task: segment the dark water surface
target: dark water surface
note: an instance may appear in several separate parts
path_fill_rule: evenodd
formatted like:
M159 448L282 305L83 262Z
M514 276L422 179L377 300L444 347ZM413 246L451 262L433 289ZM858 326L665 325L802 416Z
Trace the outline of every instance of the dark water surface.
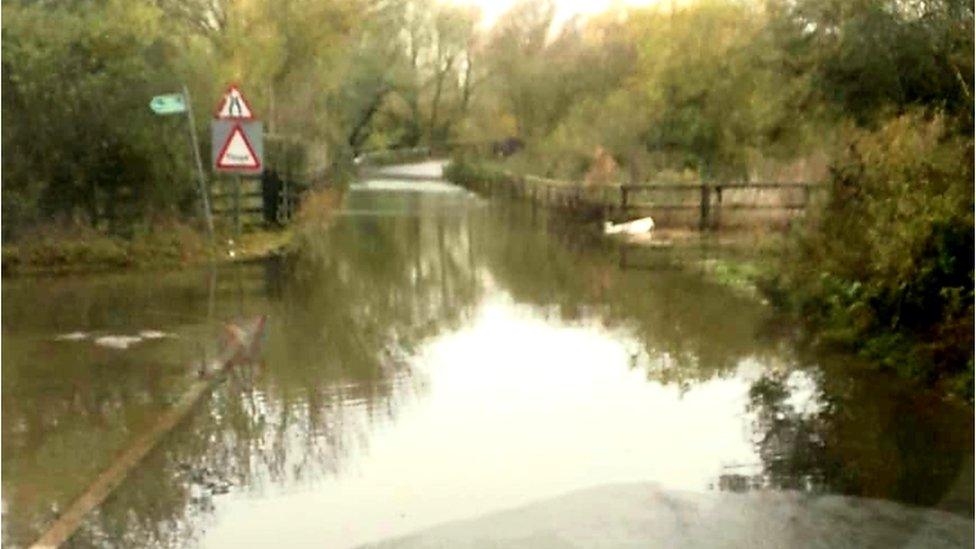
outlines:
M175 431L84 526L70 545L135 547L352 546L407 533L445 521L469 518L587 487L626 482L653 482L666 489L696 492L780 490L852 495L943 509L972 518L973 411L857 366L850 357L808 357L796 350L784 328L757 299L708 281L695 267L716 252L695 248L648 252L621 263L620 250L610 243L587 239L523 205L488 203L446 184L374 182L353 187L331 229L313 235L304 251L293 258L185 272L4 280L2 322L3 544L25 545L186 387L200 358L211 355L223 320L261 313L270 315L262 364L236 372ZM118 349L94 343L97 336L135 334L143 329L163 332ZM56 339L78 330L84 339Z

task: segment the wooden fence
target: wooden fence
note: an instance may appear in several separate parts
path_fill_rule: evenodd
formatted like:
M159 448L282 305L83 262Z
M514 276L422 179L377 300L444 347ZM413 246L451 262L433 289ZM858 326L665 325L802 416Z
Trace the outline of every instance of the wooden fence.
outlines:
M259 175L242 177L232 176L218 176L213 180L210 193L214 216L217 223L238 233L246 227L265 226L281 226L291 221L305 192L311 188L329 186L331 178L327 143L308 141L300 137L268 133L265 137L265 170Z
M741 227L786 227L820 198L825 187L821 184L800 182L720 182L590 185L529 175L521 176L506 172L500 176L468 184L472 189L486 194L528 199L533 203L570 212L585 219L620 220L652 216L659 227L695 227L702 230ZM430 149L417 148L370 153L361 157L360 176L378 177L395 175L381 167L391 160L422 160L434 153ZM505 140L449 143L443 151L483 157L504 155ZM396 173L397 179L429 178Z
M572 212L587 219L620 220L651 215L659 226L687 227L692 226L702 229L714 229L749 226L786 226L818 199L819 193L824 187L818 184L782 182L651 183L593 186L533 176L516 176L509 173L506 177L474 183L471 187L486 194L528 199L533 203Z
M246 227L284 225L290 221L308 185L303 182L288 181L282 178L274 171L266 171L259 177L235 178L223 178L214 182L211 191L212 210L216 222L239 233Z

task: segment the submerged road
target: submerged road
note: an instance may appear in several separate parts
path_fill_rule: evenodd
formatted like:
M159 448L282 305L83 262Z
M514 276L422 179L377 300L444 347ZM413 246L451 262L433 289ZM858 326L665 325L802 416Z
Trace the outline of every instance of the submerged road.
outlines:
M974 521L943 511L909 507L881 500L834 496L809 496L796 491L705 494L662 489L659 485L634 483L605 485L577 491L473 519L450 522L405 537L367 546L375 548L406 549L462 548L483 549L502 547L525 549L687 547L785 547L968 548L974 545ZM444 161L433 161L411 165L385 167L378 172L388 178L441 177ZM956 482L955 491L968 489ZM963 474L960 481L972 476Z
M422 180L437 180L442 179L443 169L447 162L446 160L435 159L411 164L385 166L374 168L364 168L364 171L375 177L394 179L413 180L419 179Z
M471 520L458 521L429 529L414 535L369 546L375 549L487 549L491 548L534 549L605 548L614 549L659 547L678 548L787 548L810 547L839 548L894 548L941 549L973 547L973 521L946 512L911 508L883 501L833 496L810 497L794 492L766 492L747 494L700 494L665 490L649 484L602 485Z
M208 269L5 280L3 286L3 545L28 545L138 434L150 429L197 377L186 366L212 354L217 321L268 314L262 361L232 375L159 445L67 542L68 547L525 547L971 547L973 527L973 408L944 400L843 356L813 356L798 348L761 301L701 276L701 264L731 260L719 249L681 245L621 261L621 249L539 209L508 200L489 201L438 179L441 163L384 168L383 178L353 183L331 225L311 228L293 257ZM102 347L97 340L147 331L163 335L121 348Z

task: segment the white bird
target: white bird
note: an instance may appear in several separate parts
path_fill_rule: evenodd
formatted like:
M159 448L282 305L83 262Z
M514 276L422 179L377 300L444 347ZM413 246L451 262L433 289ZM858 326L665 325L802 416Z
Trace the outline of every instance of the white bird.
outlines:
M126 349L133 344L140 342L143 338L136 336L114 335L108 335L95 339L95 344L100 346L122 350Z
M55 337L55 340L62 341L78 341L89 338L89 336L87 333L79 331L59 335Z
M609 235L612 234L621 234L636 235L649 233L655 226L653 219L650 217L647 217L625 222L618 224L614 224L607 220L604 225L604 233Z

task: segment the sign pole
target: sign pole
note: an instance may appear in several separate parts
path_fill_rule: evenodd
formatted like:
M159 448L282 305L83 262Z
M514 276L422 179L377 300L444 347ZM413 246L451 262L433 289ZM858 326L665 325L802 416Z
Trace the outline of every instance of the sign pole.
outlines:
M241 233L241 199L243 181L243 177L238 174L234 194L234 214L235 236L239 238Z
M187 111L191 141L198 174L198 183L210 242L212 250L215 243L213 221L201 158L197 141L195 124L192 111L192 103L187 86L183 83L183 93L186 98Z

